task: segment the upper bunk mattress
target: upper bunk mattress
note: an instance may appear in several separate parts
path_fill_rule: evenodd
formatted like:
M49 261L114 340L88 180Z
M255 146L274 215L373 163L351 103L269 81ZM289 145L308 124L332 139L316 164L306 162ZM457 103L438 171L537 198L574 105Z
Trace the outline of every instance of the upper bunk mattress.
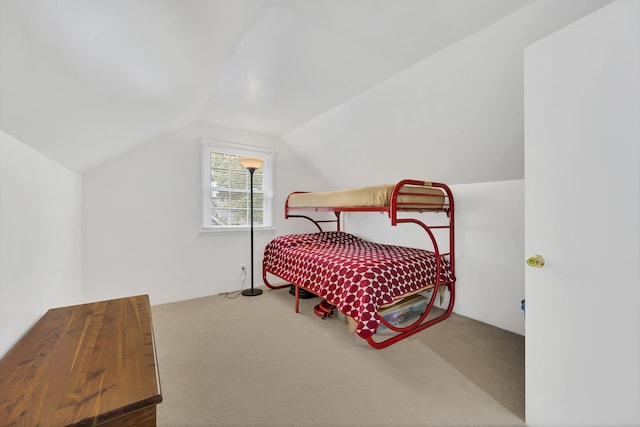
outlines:
M401 296L427 289L436 282L437 267L435 254L427 250L374 243L343 232L321 232L319 233L286 235L275 238L265 248L263 264L264 271L301 286L333 304L344 314L352 317L356 322L356 333L364 338L371 336L377 329L380 323L379 308L391 303ZM441 256L441 283L452 281L450 265L446 256Z
M289 196L288 203L289 208L342 208L375 207L386 207L390 205L392 195L395 185L390 184L335 191L299 193L293 193ZM404 185L398 195L397 202L397 209L402 210L441 211L445 202L445 194L441 189L427 186Z

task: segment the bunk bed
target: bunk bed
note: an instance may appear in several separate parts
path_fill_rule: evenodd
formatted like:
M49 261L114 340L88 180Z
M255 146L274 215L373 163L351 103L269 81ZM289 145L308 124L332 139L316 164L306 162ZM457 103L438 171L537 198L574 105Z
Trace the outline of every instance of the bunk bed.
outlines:
M288 196L285 205L285 218L301 218L311 221L319 231L313 233L284 235L274 239L266 246L263 259L263 280L266 286L272 289L295 287L295 311L299 313L299 302L301 290L317 295L323 300L316 307L316 314L330 315L335 308L345 315L352 330L374 348L384 348L427 328L449 317L453 309L455 296L454 200L450 188L442 183L411 180L403 180L395 184L328 192L294 192ZM421 227L427 238L429 250L371 242L342 231L342 212L382 212L387 214L392 226L404 223L412 223ZM415 320L399 324L383 314L417 295L424 297L425 303ZM446 306L432 312L438 295L441 301L447 290L449 294ZM435 213L438 219L426 224L421 213ZM284 280L287 284L270 284L268 274ZM385 336L376 332L387 328L392 334ZM326 212L334 213L333 217L317 217ZM335 225L335 230L326 231L327 224Z

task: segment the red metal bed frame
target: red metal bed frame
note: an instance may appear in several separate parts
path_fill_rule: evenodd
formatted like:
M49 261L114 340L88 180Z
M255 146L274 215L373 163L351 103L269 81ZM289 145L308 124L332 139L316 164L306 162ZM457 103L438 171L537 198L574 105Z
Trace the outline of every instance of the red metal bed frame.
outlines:
M424 313L409 325L404 327L393 325L381 316L381 323L396 334L379 341L375 340L376 334L366 338L369 345L374 348L379 349L384 348L442 321L449 317L453 310L455 298L455 253L454 218L454 200L452 192L446 184L407 179L399 182L394 187L389 205L380 207L322 207L302 208L289 206L289 199L293 194L306 193L301 191L291 193L287 198L285 205L285 218L302 218L310 221L317 227L320 232L324 231L321 224L328 223L334 223L337 231L341 231L341 212L384 212L388 214L392 226L403 223L414 223L421 227L429 237L432 243L437 265L436 280ZM417 195L402 189L406 186L416 186L436 188L441 189L444 193L444 203L441 208L439 204L437 210L445 213L448 219L448 225L428 225L418 219L411 217L398 217L398 212L434 211L434 206L430 195ZM427 320L429 314L439 293L440 286L445 286L449 291L449 299L448 304L444 312L437 316ZM439 245L433 231L437 229L447 229L449 251L444 253L440 251ZM334 212L336 219L319 220L306 215L292 214L293 211L322 212ZM453 279L449 281L441 281L441 256L448 256L451 270L450 275ZM263 259L263 281L268 288L273 289L289 288L291 284L272 285L268 281ZM308 290L296 283L292 283L295 287L295 312L299 313L300 288ZM409 203L398 202L398 197L403 195L411 195L414 200ZM415 197L424 197L426 201L416 203ZM421 204L425 209L417 208ZM411 205L410 209L403 205Z

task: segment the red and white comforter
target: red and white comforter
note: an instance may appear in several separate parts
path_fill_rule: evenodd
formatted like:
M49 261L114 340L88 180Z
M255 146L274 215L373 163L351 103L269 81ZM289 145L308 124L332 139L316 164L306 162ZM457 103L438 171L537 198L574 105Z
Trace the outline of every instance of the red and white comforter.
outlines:
M377 329L380 323L379 308L408 293L417 291L435 283L437 270L435 254L426 250L370 242L344 232L322 232L310 234L296 234L277 237L266 246L264 256L263 267L265 271L304 288L335 305L344 314L352 317L356 322L356 333L363 338L371 336ZM450 266L446 257L441 257L441 283L451 281Z

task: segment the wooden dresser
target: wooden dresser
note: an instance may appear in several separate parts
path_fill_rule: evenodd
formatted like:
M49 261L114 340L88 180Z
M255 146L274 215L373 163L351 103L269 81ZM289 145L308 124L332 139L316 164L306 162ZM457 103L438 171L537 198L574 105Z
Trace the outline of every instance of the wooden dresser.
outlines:
M59 308L49 310L0 361L0 426L137 426L156 426L156 405L162 401L149 300L147 295L131 297Z

